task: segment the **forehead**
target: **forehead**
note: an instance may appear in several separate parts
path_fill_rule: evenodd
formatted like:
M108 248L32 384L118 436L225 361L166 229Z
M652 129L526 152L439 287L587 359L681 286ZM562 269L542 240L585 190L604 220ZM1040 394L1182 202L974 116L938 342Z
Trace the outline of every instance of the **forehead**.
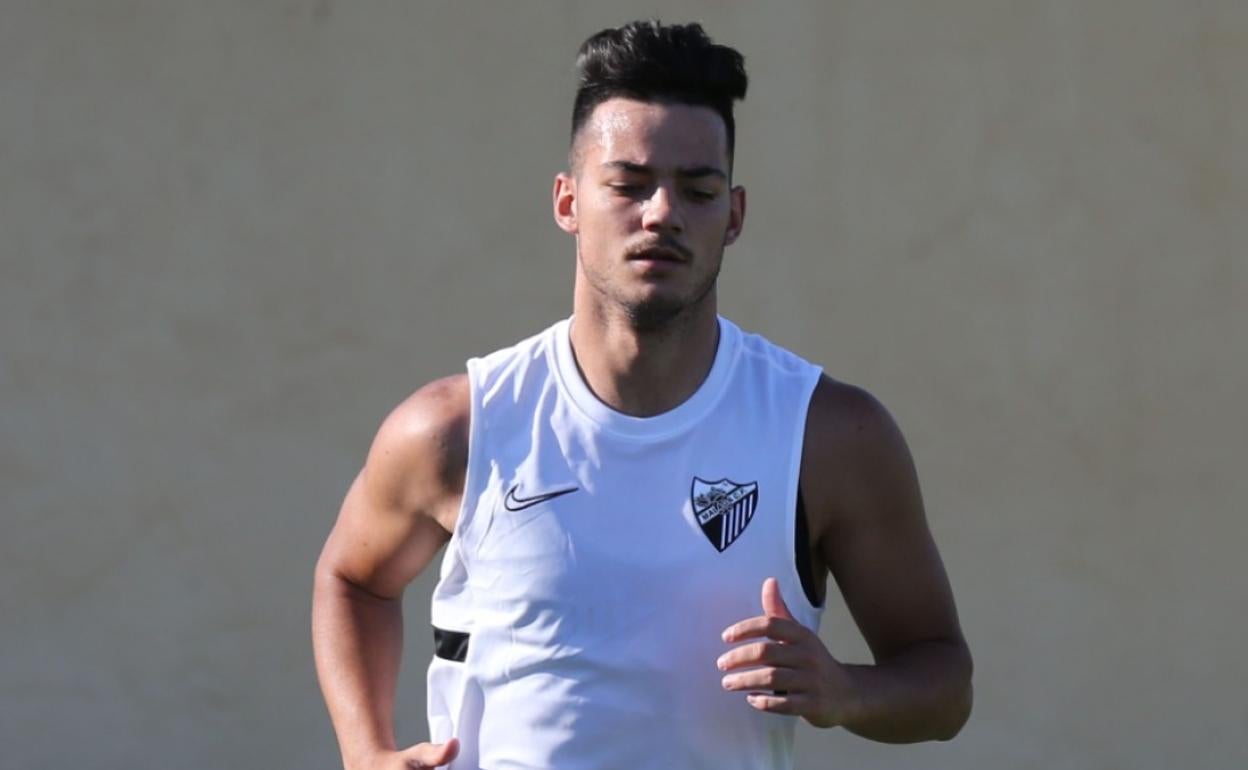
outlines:
M624 98L612 98L596 106L577 140L580 157L590 166L620 161L661 168L710 167L727 171L727 132L722 118L712 108L685 104L645 102Z

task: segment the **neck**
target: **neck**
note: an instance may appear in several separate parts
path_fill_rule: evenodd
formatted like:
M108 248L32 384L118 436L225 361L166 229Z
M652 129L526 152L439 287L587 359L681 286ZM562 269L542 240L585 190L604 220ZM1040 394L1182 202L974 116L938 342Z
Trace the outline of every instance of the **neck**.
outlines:
M571 345L581 376L598 399L618 412L635 417L651 417L674 409L694 394L705 379L714 362L720 336L713 289L706 297L657 329L637 330L622 310L614 311L592 302L574 302L574 319L570 334Z

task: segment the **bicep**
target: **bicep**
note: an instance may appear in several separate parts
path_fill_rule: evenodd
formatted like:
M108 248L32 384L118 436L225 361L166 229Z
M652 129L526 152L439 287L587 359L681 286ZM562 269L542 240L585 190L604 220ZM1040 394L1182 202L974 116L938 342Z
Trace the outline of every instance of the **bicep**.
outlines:
M466 380L462 376L434 382L417 392L388 417L374 441L364 467L349 490L321 557L321 568L366 591L382 598L398 598L407 584L420 574L450 537L457 515L467 457L468 414Z
M449 538L449 534L434 517L422 511L405 510L378 498L368 486L368 467L355 480L345 498L337 520L327 540L321 559L323 567L342 579L379 597L398 598L408 584L424 570Z
M824 491L825 524L819 542L820 552L877 661L885 659L912 644L925 641L961 639L955 606L943 563L927 523L914 464L901 432L885 409L867 395L849 417L851 431L837 434L838 444L827 459L837 470L825 477L833 480Z

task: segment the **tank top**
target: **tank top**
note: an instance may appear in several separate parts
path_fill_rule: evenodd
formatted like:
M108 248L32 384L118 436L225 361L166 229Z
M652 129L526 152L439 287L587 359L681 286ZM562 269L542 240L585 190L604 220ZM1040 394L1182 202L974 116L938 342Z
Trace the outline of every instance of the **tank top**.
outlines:
M775 577L796 620L817 631L820 613L803 592L794 558L798 481L807 409L820 369L721 317L716 355L708 375L693 396L666 413L644 419L621 414L597 399L580 376L570 342L570 318L524 341L467 363L471 400L469 456L462 505L431 600L436 653L428 668L427 713L433 742L459 737L462 751L451 767L457 770L606 770L610 768L769 770L792 767L796 717L757 712L742 693L724 691L715 660L730 648L719 635L730 624L762 613L760 594L764 578Z

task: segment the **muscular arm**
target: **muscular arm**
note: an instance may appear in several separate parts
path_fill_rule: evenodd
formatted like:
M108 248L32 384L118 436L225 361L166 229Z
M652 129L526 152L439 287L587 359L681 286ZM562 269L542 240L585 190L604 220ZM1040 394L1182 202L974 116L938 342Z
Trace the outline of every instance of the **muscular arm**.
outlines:
M856 734L879 741L904 742L952 738L967 720L971 707L971 655L961 632L950 585L927 524L912 458L900 432L885 408L866 392L824 378L815 391L807 424L807 440L801 477L817 559L830 570L873 654L875 664L844 666L855 697L842 725Z
M316 566L313 597L312 630L318 676L347 768L371 766L378 756L396 749L393 725L394 694L402 646L401 596L407 584L423 571L450 536L456 519L467 459L468 423L468 394L466 377L460 376L437 381L417 392L390 415L377 434L364 467L350 489ZM432 748L416 759L441 764Z

